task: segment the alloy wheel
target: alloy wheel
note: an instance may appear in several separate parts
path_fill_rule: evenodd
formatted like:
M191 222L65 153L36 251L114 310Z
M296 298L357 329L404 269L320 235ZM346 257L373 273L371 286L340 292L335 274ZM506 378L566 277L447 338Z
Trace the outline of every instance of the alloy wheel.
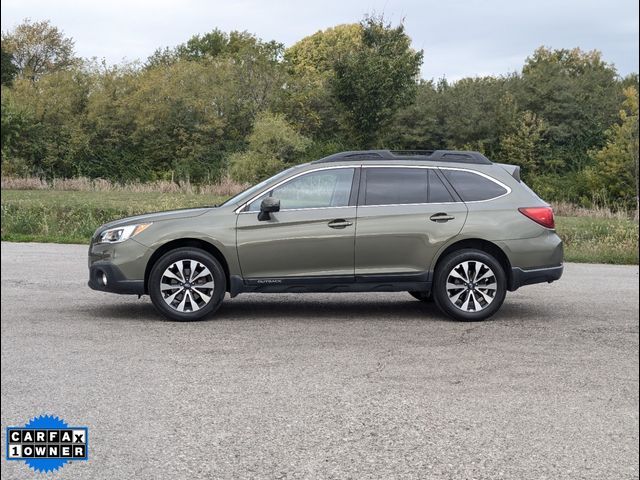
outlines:
M473 260L461 262L452 269L447 276L446 287L446 292L450 302L457 308L465 312L478 312L488 307L493 301L496 295L498 286L495 274L491 268L481 261Z
M204 307L211 301L215 285L213 275L209 269L201 262L191 259L183 259L170 264L163 273L160 282L160 289L162 297L166 303L173 309L183 313L188 312L194 312Z

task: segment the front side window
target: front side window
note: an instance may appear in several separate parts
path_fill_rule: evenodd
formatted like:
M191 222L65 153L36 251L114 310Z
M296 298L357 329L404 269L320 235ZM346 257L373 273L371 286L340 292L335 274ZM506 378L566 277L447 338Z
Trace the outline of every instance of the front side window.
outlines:
M250 204L246 211L259 212L262 200L267 196L271 196L280 200L280 209L320 208L348 206L354 173L354 168L341 168L324 170L313 172L299 176L264 194Z
M503 195L509 192L504 187L493 181L480 175L466 171L442 169L442 172L464 202L473 201L479 201L492 199Z
M291 171L297 167L292 167L277 174L233 196L220 205L225 206L235 204L239 204L249 199L253 195L257 192L264 188L267 184L275 182L279 179L285 177L291 173Z

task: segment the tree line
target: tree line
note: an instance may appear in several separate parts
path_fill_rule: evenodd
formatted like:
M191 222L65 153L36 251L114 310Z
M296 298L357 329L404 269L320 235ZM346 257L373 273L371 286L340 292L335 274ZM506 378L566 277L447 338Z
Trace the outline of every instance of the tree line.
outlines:
M414 50L402 24L392 25L380 17L366 17L359 23L341 25L312 34L286 49L278 41L265 41L248 32L211 30L174 47L160 48L145 61L112 65L75 56L73 40L47 21L26 21L2 35L2 170L4 175L52 177L100 177L122 182L166 179L211 182L228 175L239 181L256 181L289 166L342 150L385 148L407 150L430 149L470 149L484 152L491 160L521 165L524 178L546 200L565 200L582 204L606 201L613 205L636 208L638 191L638 74L621 78L612 64L606 62L598 51L539 48L526 58L521 71L497 76L465 78L457 81L420 79L423 52Z

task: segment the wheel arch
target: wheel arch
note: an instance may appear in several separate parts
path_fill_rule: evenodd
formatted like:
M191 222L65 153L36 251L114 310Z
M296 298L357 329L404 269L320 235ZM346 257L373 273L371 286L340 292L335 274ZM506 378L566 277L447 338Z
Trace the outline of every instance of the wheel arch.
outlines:
M499 262L503 269L507 280L507 285L511 285L512 281L512 274L511 263L505 252L497 245L490 241L478 238L470 238L456 241L445 248L439 253L434 264L433 271L434 277L438 267L442 260L449 254L455 251L463 249L476 249L492 255Z
M144 281L144 291L148 294L148 282L151 271L155 263L165 254L178 248L190 247L203 250L210 254L219 261L225 273L227 290L230 288L230 271L228 263L221 251L213 244L204 240L195 238L183 238L170 241L157 248L148 260L145 270Z

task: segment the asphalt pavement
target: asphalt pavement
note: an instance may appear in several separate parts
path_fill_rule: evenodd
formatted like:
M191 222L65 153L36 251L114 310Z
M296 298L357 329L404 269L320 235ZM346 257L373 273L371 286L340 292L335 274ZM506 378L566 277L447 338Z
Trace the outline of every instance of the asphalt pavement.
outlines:
M24 463L5 460L5 427L21 425L42 413L57 415L70 424L89 427L89 460L73 462L47 478L84 479L184 478L365 479L419 478L424 479L638 479L639 403L638 266L567 264L564 277L557 283L525 287L508 295L500 312L485 322L468 324L447 320L433 305L421 303L405 293L296 294L245 294L228 300L210 321L177 324L161 319L148 300L91 291L87 286L87 246L2 243L1 295L2 479L39 478Z

